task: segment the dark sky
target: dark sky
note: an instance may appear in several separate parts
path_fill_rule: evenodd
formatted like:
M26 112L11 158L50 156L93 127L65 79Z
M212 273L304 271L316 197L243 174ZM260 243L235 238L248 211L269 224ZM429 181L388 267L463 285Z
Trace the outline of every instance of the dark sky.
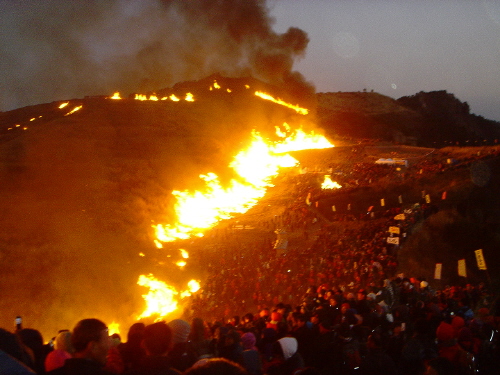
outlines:
M215 72L232 76L250 74L262 78L283 80L284 72L298 71L321 92L372 90L396 98L424 91L446 90L470 105L472 112L493 120L500 120L500 2L492 0L397 1L393 0L348 1L334 0L228 0L214 1L147 0L117 1L50 0L38 1L0 0L0 110L8 110L28 105L100 94L142 92L171 86L177 82L203 78Z
M473 113L495 120L500 121L500 2L493 0L442 0L438 1L418 0L407 1L387 0L344 1L338 0L270 0L271 13L276 19L275 30L279 32L291 25L301 28L308 34L310 40L305 58L293 66L316 85L317 92L360 91L366 88L394 98L414 94L420 91L446 90L462 101L467 101Z

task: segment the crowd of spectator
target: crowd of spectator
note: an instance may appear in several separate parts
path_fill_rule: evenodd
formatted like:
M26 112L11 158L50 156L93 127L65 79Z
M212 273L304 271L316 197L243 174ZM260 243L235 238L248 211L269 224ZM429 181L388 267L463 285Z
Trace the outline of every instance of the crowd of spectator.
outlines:
M126 341L118 334L109 336L105 322L95 319L83 319L71 330L61 330L48 345L36 329L18 327L14 333L0 328L0 374L123 374L128 375L157 374L248 374L252 375L297 374L395 374L399 375L446 374L500 374L498 331L500 327L500 304L496 296L485 284L452 286L437 291L426 279L398 274L397 252L414 224L429 215L433 207L424 203L405 210L400 207L389 208L379 214L377 220L365 220L352 227L345 223L341 226L324 225L316 210L304 199L312 192L310 184L297 182L286 210L272 219L259 223L262 236L252 242L232 241L227 232L214 233L213 246L196 254L208 274L201 291L193 296L181 319L149 324L138 322L129 327ZM387 173L387 166L376 166L359 163L344 176L348 185L366 184ZM458 164L433 161L416 165L411 174L436 173ZM288 247L275 241L279 230L298 235L302 246ZM398 241L388 241L388 237L397 236ZM390 235L387 228L397 228Z
M83 319L71 331L63 330L58 333L52 344L45 344L39 331L23 327L14 333L0 328L0 374L171 374L303 374L498 374L500 370L498 332L500 325L498 302L484 285L451 286L439 291L433 290L426 281L398 277L384 281L380 288L360 289L353 292L336 287L330 288L325 284L308 288L302 297L302 303L296 306L279 302L241 316L236 315L227 320L205 320L199 317L146 324L138 322L130 326L125 343L117 333L109 337L106 323L96 319Z

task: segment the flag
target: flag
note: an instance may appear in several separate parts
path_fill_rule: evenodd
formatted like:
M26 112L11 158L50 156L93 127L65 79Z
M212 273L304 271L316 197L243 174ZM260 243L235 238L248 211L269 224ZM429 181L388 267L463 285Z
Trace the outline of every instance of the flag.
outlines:
M399 245L399 237L387 237L387 243L390 244Z
M467 277L466 268L466 266L465 259L460 259L462 260L458 260L458 275L460 276Z
M388 231L390 232L388 233L400 234L400 228L395 226L390 226Z
M442 263L436 263L434 277L434 279L441 279Z
M477 249L479 250L475 250L475 252L478 268L481 270L487 270L487 269L484 257L483 256L482 249Z

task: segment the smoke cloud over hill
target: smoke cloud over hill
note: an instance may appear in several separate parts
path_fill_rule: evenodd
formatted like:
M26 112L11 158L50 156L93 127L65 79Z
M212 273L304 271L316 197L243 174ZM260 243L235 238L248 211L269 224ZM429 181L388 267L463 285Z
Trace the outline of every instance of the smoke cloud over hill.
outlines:
M178 0L104 1L69 2L61 0L38 2L4 2L0 20L0 67L3 73L0 83L0 110L8 110L32 104L92 95L108 94L118 90L125 93L155 90L186 80L195 80L217 72L227 76L253 76L269 83L284 84L291 88L311 89L300 74L292 71L294 60L304 54L309 40L305 32L297 28L290 28L286 33L278 34L271 29L274 21L268 14L265 1L225 0L182 1Z

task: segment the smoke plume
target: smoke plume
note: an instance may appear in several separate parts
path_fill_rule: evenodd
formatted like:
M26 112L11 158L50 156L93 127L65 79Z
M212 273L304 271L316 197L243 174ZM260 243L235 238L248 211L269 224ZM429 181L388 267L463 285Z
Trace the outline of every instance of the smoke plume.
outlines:
M235 77L250 75L267 82L311 89L299 73L292 71L294 60L304 54L308 43L307 33L297 28L291 28L283 35L272 30L274 20L269 16L265 0L185 0L81 1L51 0L36 2L3 1L0 17L0 68L3 74L0 83L0 110L8 110L24 106L64 99L79 98L89 95L108 95L117 90L125 94L157 90L185 80L196 80L214 73Z

